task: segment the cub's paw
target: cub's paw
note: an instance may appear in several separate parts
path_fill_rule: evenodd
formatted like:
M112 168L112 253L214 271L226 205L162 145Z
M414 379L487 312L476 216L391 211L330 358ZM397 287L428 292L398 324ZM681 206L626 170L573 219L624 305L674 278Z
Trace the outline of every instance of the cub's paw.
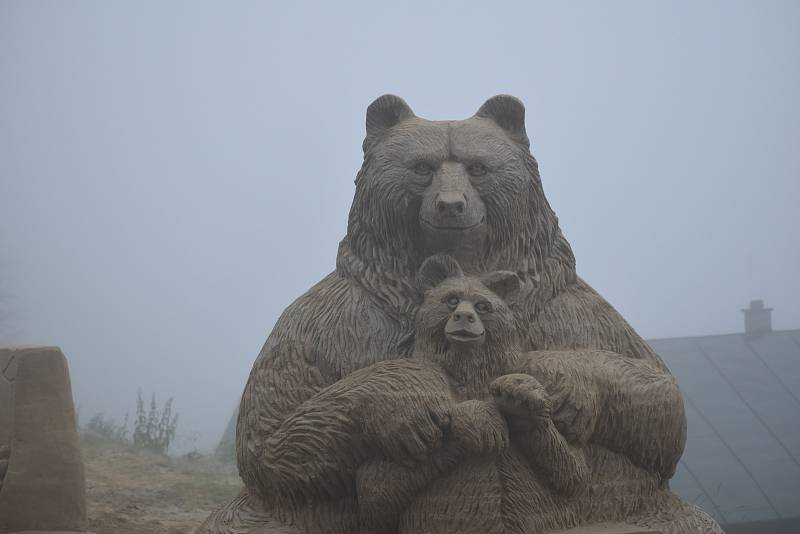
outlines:
M509 437L507 425L503 416L495 406L489 403L477 400L469 400L456 405L452 413L451 425L448 435L454 442L466 452L473 454L482 455L501 451L508 447Z
M499 410L517 426L523 428L531 428L545 424L550 417L551 409L551 404L545 389L535 378L529 375L518 373L514 373L499 377L490 384L489 389Z

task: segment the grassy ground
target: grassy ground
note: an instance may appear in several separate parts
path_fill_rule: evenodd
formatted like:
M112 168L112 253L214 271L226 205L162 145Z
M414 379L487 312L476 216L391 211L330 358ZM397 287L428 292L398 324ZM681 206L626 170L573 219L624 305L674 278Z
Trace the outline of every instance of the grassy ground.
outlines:
M109 440L90 432L81 435L87 483L87 508L90 530L96 534L182 534L191 532L216 508L232 498L240 491L242 485L233 465L221 462L212 456L170 458L134 449L130 446Z

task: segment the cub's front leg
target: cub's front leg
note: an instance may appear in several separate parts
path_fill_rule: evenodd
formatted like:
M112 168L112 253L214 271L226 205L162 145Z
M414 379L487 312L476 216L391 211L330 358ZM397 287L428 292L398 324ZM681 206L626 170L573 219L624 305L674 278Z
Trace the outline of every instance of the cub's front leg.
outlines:
M551 418L551 403L543 386L532 376L519 373L513 373L496 378L490 385L490 391L500 411L504 413L508 420L512 439L522 450L537 473L546 479L555 492L572 495L584 488L588 480L589 472L583 453L579 448L570 446L567 441L556 428Z

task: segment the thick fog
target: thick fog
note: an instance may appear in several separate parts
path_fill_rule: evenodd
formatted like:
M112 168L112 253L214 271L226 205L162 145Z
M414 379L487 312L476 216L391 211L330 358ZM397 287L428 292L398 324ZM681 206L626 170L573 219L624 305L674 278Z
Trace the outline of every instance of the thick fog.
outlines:
M549 199L576 254L579 274L604 295L645 338L740 332L744 326L740 309L760 297L772 308L775 329L800 328L800 105L800 2L492 2L327 2L5 2L0 3L0 279L4 313L3 343L59 344L69 359L75 398L84 422L98 411L118 419L134 410L137 389L174 400L181 418L179 450L213 447L238 400L253 361L283 308L333 269L338 242L344 234L361 153L366 105L385 92L403 96L419 116L434 119L468 118L491 95L510 92L526 103L528 131Z

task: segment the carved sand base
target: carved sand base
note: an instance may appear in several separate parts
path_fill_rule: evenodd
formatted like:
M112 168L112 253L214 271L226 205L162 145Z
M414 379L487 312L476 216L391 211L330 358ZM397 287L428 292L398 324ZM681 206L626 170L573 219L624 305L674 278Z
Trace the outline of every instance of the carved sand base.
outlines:
M248 497L244 490L239 496L222 508L212 513L198 529L196 534L231 534L235 533L252 534L260 533L267 534L303 534L303 532L291 526L285 526L273 519L271 515L264 511L257 501Z
M21 348L0 348L0 447L8 456L3 465L5 471L0 488L0 532L20 533L75 532L85 533L87 527L84 471L76 425L67 361L58 347L25 347Z
M642 516L629 518L629 522L616 522L600 521L565 530L532 530L526 534L725 534L714 520L699 508L683 501L670 492L666 491L660 496L658 509L652 509ZM365 530L341 527L333 517L329 530L316 527L312 530L306 530L283 524L261 506L257 498L249 498L244 492L234 500L212 514L195 533L198 534L317 534L322 531L337 534L396 534L396 532ZM464 534L463 525L451 530L435 529L426 534Z
M657 530L640 527L624 523L600 523L600 524L559 531L552 534L662 534Z

